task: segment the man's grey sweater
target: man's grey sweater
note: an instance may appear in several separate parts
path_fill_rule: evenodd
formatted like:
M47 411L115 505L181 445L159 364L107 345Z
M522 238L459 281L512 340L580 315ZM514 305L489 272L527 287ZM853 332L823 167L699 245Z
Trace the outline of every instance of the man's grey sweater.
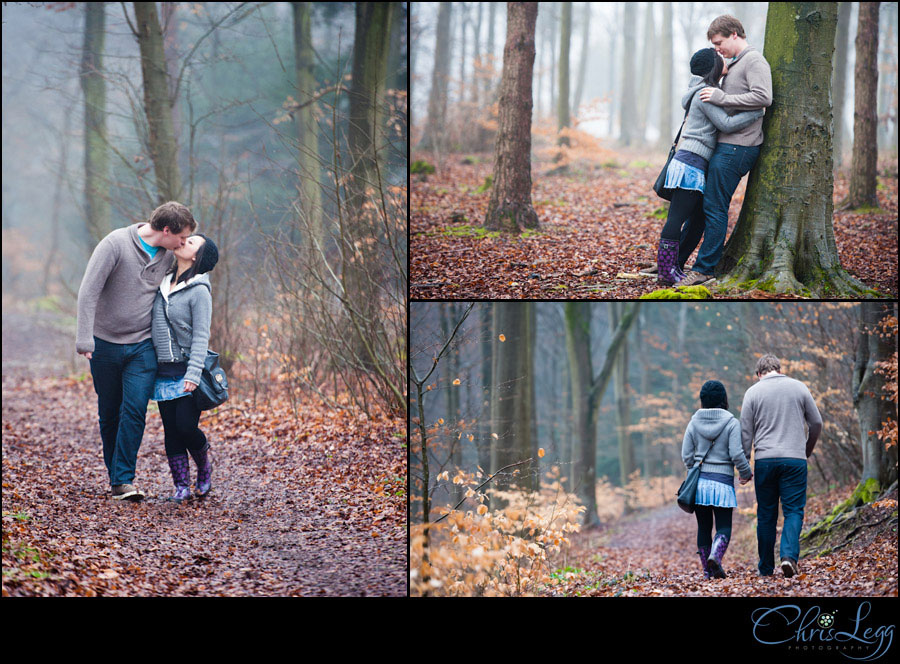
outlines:
M185 380L199 384L203 366L206 358L210 333L212 305L210 281L208 274L204 273L179 284L169 293L169 286L175 274L169 273L164 279L158 290L153 306L152 336L159 363L180 362L189 356Z
M772 80L770 66L761 53L753 47L748 46L730 62L728 72L721 81L721 89L714 89L708 103L723 107L730 113L772 106ZM723 132L718 137L718 142L743 146L755 146L763 144L762 118L740 129Z
M822 417L807 387L801 382L780 374L774 373L763 377L744 394L741 413L742 446L749 458L751 447L755 447L755 459L776 458L794 458L805 459L809 456L822 429Z
M749 462L749 455L745 454L741 444L740 423L729 411L719 408L704 409L700 408L693 416L685 432L682 448L682 458L687 470L709 450L701 467L701 472L719 473L733 476L736 466L741 478L748 479L752 474Z
M707 86L701 77L692 75L688 90L682 98L682 108L686 108L690 100L690 108L682 132L679 148L694 153L709 161L713 154L720 136L733 133L758 122L765 112L760 109L730 115L722 108L701 100L698 92Z
M129 344L141 342L151 337L151 311L156 292L172 259L172 253L160 247L152 260L142 247L137 229L144 224L134 224L111 232L97 245L89 261L78 293L77 312L76 351L82 353L94 351L94 336L112 343Z

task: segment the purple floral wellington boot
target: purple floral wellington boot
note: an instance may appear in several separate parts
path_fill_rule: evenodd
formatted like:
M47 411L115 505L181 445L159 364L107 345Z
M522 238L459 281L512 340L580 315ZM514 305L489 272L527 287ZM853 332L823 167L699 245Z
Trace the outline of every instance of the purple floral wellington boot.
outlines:
M659 243L657 261L658 268L657 277L657 284L670 285L677 284L685 278L685 274L678 268L679 240L671 240L661 239Z
M707 561L710 574L715 578L726 578L726 574L720 563L728 547L729 542L729 538L721 534L717 534L713 541L710 554Z
M175 488L175 493L167 500L179 502L190 498L190 478L188 457L186 453L181 455L171 456L167 457Z
M710 547L700 546L698 552L700 556L703 573L705 579L710 579L710 574L707 562L710 552Z
M204 448L198 451L189 449L190 453L197 465L198 469L196 488L196 496L203 497L211 490L211 482L212 464L209 453L209 444L207 443Z

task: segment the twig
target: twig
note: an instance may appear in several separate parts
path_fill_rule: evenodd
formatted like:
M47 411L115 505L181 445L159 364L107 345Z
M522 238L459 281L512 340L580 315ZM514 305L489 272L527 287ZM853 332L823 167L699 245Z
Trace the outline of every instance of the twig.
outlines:
M534 457L512 464L505 466L497 471L475 489L475 493L489 482L497 475L508 468L509 468L531 462ZM458 503L447 513L432 522L432 525L437 523L448 516L450 512L451 512L460 506L468 498L464 498Z

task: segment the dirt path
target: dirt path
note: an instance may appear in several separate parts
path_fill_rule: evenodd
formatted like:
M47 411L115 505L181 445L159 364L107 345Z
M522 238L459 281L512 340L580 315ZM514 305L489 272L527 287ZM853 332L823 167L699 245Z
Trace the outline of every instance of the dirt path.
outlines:
M801 575L785 579L778 569L773 577L758 578L755 521L752 509L746 508L752 499L746 491L739 493L739 509L733 512L732 540L723 561L728 578L706 580L702 576L696 544L695 516L684 513L675 505L655 509L620 520L612 527L588 530L573 537L573 549L564 562L570 570L568 582L555 594L608 596L897 596L897 544L896 495L884 505L873 509L889 518L881 526L850 545L818 558L800 560Z
M148 496L142 503L117 502L109 497L96 416L96 401L89 375L86 380L33 378L3 366L3 595L257 595L405 596L407 583L406 518L406 459L396 431L398 422L387 419L374 421L348 411L305 410L299 423L286 423L281 414L261 409L253 415L236 397L218 418L205 413L201 423L211 442L214 463L213 490L208 498L179 505L165 500L172 492L159 415L152 407L138 460L136 483Z

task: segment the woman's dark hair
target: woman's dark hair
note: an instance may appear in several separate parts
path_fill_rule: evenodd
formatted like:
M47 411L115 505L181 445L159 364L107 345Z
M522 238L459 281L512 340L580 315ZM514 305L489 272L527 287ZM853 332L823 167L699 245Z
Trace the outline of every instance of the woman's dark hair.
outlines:
M191 278L197 274L197 267L200 265L207 246L207 242L204 242L200 247L195 255L193 264L180 275L175 283L178 284ZM178 263L176 259L168 273L175 273L178 267Z
M720 55L716 55L714 61L715 63L712 69L703 79L703 81L707 86L719 88L719 80L722 76L722 72L724 68L724 62Z

